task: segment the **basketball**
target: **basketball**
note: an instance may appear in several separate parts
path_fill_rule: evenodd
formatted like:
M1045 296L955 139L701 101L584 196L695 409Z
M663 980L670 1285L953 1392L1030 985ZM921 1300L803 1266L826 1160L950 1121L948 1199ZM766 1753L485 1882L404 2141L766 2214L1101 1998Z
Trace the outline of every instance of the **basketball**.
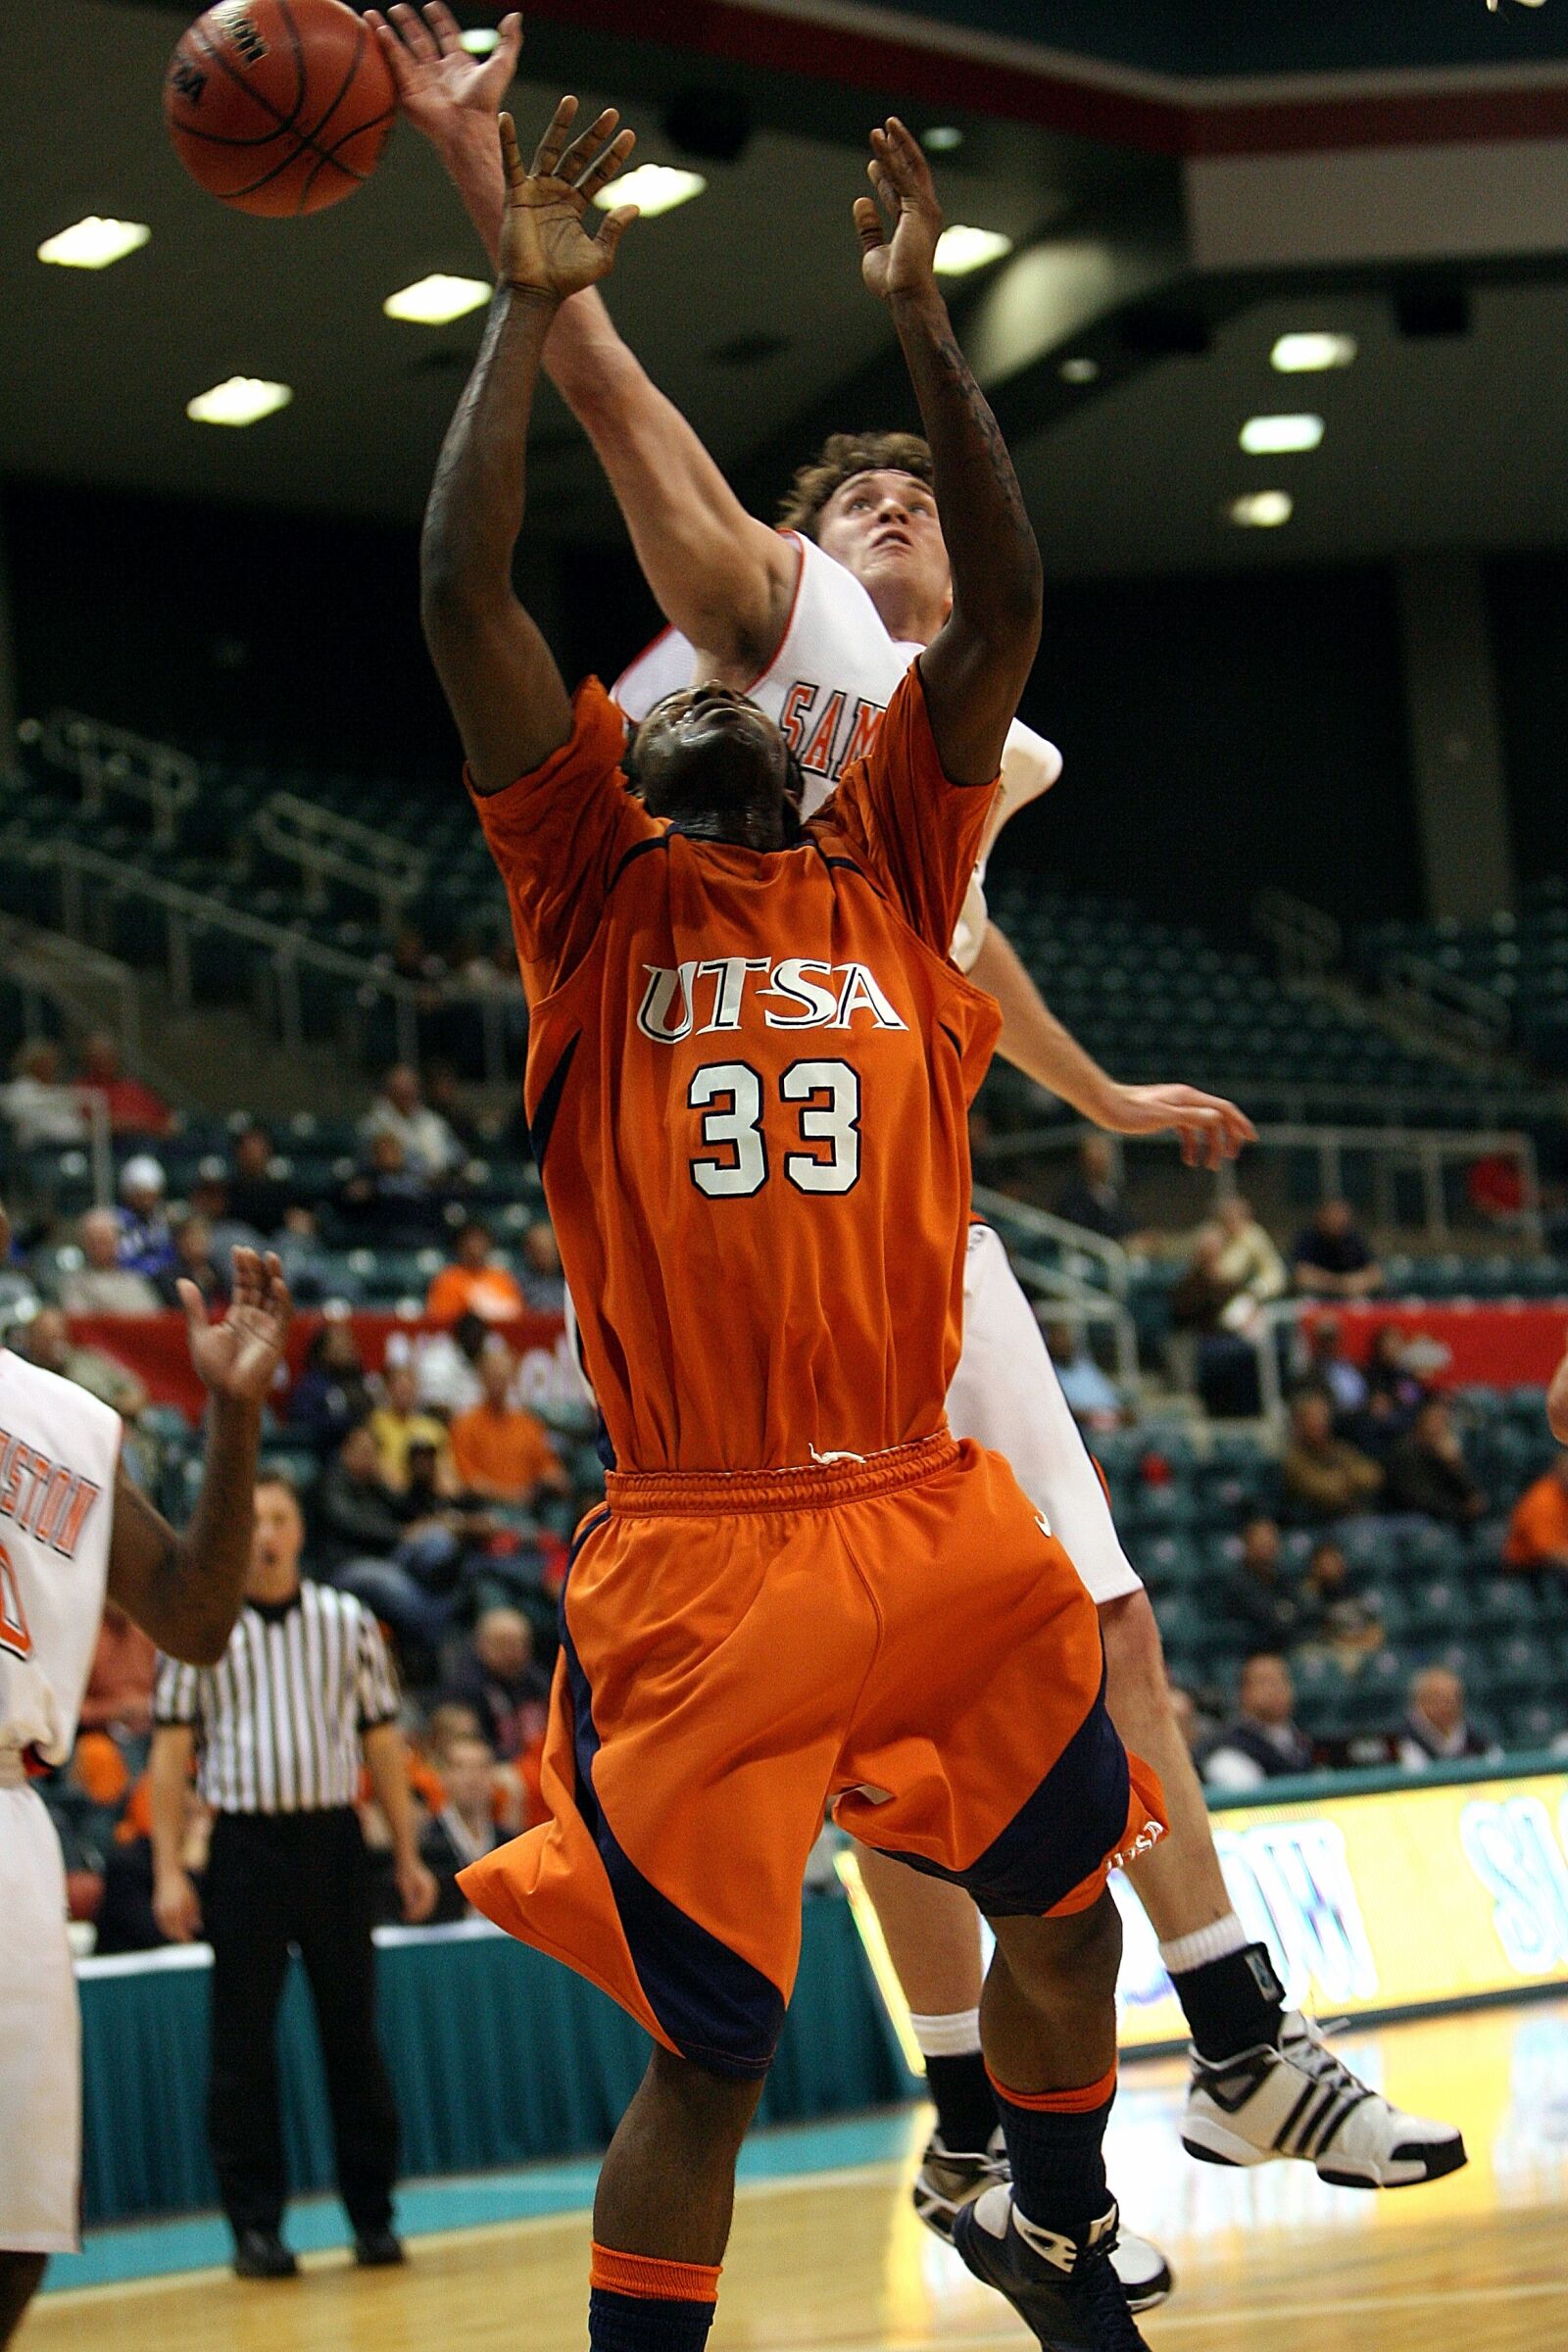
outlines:
M320 211L352 193L374 171L398 109L391 73L369 30L342 0L223 0L189 26L172 54L165 88L165 117L175 152L200 186L228 205L260 216L284 217Z

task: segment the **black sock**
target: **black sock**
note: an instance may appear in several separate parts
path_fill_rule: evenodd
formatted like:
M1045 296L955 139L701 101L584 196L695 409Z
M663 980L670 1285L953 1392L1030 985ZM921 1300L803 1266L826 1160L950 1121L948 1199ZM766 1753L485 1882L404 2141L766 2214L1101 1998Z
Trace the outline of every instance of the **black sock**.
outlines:
M1218 2063L1261 2044L1279 2046L1286 1992L1277 1978L1266 1946L1259 1942L1172 1976L1172 1982L1188 2021L1195 2045L1203 2058Z
M928 2091L937 2108L937 2130L946 2148L952 2153L983 2154L999 2125L998 2103L980 2050L959 2056L927 2056L925 2063Z
M1001 2092L999 2103L1012 2174L1014 2201L1019 2215L1046 2230L1073 2231L1102 2217L1111 2203L1102 2148L1114 2093L1114 2077L1107 2094L1086 2110L1046 2110L1018 2105Z

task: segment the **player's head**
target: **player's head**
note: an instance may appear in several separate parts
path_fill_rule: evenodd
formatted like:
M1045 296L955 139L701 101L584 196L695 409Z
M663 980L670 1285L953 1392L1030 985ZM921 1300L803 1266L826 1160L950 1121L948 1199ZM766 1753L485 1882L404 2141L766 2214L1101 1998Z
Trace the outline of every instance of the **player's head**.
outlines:
M809 537L861 581L893 635L928 640L941 625L951 601L951 569L933 489L934 469L928 443L906 432L833 434L813 461L799 469L781 508L781 521Z
M702 836L760 849L778 848L798 835L802 779L782 732L756 703L726 687L710 682L677 690L654 706L629 738L622 763L627 780L651 811Z
M250 1563L246 1583L246 1596L251 1600L275 1601L289 1599L299 1585L299 1562L304 1541L304 1524L299 1500L291 1481L279 1474L268 1474L258 1479L254 1492L254 1516Z

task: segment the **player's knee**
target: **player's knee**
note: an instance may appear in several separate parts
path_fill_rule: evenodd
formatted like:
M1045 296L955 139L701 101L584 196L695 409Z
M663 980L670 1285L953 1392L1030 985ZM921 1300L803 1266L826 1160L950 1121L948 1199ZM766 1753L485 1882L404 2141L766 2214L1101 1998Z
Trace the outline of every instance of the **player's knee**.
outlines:
M654 2052L650 2071L660 2095L680 2109L687 2124L708 2139L732 2142L737 2150L749 2128L761 2095L765 2075L744 2078L720 2074L661 2045Z
M1168 1710L1169 1690L1162 1645L1154 1611L1146 1591L1140 1590L1102 1604L1099 1611L1106 1668L1106 1705L1119 1730L1123 1711L1137 1710L1142 1716L1152 1709Z
M999 1948L1008 1971L1021 1989L1043 2007L1055 2007L1066 2001L1088 2006L1114 1996L1122 1950L1122 1922L1107 1888L1086 1910L1063 1917L994 1922Z

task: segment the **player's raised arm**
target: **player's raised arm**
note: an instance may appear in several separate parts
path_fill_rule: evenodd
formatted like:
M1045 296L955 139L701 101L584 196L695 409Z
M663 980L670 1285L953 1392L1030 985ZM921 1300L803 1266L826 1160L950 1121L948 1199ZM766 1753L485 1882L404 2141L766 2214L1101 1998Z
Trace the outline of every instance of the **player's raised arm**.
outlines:
M569 139L578 102L563 98L527 171L522 167L512 119L503 114L498 127L509 191L499 249L499 281L476 366L445 440L425 514L421 546L421 611L426 640L461 733L475 790L496 794L566 744L571 732L570 703L552 653L512 587L512 560L523 519L526 440L545 338L564 299L606 273L636 208L616 208L593 231L587 220L590 203L631 151L635 137L609 109L578 138Z
M953 573L953 612L942 631L918 658L937 744L949 776L957 783L988 783L999 771L1003 746L1039 645L1043 568L1005 444L957 343L935 274L934 260L942 220L926 157L908 128L895 118L872 135L870 173L875 195L858 200L855 212L866 283L890 308L915 390L933 458L935 494Z
M645 576L665 616L697 647L704 670L743 689L768 665L787 625L799 558L794 546L746 511L690 423L652 380L618 333L598 292L590 286L564 303L547 338L543 367L589 436L623 513ZM367 14L394 74L405 116L434 146L493 261L499 250L506 185L494 130L495 113L514 71L521 40L520 17L503 19L497 50L481 67L462 49L460 24L441 0L431 0L421 11L404 4Z
M180 1283L192 1359L209 1395L202 1482L189 1525L178 1535L122 1474L117 1484L108 1574L108 1593L168 1653L190 1664L209 1665L221 1656L238 1612L251 1546L252 1507L264 1410L284 1349L292 1308L278 1259L236 1249L232 1297L222 1320L211 1326L195 1284Z

